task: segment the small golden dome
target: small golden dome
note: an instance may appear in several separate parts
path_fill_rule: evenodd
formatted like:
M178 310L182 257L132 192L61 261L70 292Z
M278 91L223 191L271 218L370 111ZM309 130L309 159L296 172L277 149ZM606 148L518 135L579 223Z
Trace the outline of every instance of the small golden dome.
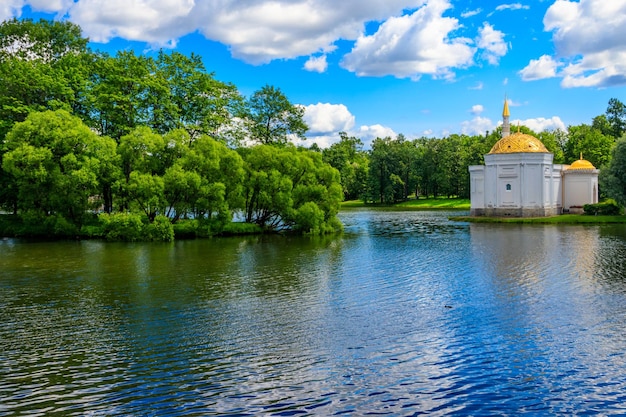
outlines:
M519 132L516 132L499 140L492 148L489 154L525 153L550 153L541 141L533 136Z
M572 163L568 168L568 170L592 170L596 168L588 161L581 158L581 159L578 160Z

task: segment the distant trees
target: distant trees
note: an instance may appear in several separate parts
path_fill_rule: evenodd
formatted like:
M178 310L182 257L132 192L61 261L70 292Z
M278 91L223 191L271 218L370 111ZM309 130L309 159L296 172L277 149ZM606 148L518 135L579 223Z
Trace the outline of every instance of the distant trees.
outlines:
M603 188L605 193L615 200L620 206L624 207L626 204L626 135L617 141L612 153L611 161L605 166L603 168L600 173L600 184Z
M323 150L322 151L322 159L340 172L344 200L351 200L364 198L367 190L367 179L369 167L369 158L367 153L363 149L363 142L358 138L354 137L350 137L344 132L339 132L340 141Z

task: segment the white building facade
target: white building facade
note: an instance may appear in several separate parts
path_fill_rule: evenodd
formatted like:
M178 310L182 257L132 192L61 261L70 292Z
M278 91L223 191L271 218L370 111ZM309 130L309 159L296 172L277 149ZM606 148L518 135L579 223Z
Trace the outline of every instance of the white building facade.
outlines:
M505 102L503 114L503 138L496 143L488 154L484 156L484 165L469 166L470 180L471 216L505 217L541 217L558 215L564 212L582 212L583 205L598 202L598 170L590 163L582 158L571 165L553 164L553 156L536 137L518 132L510 135L508 104Z

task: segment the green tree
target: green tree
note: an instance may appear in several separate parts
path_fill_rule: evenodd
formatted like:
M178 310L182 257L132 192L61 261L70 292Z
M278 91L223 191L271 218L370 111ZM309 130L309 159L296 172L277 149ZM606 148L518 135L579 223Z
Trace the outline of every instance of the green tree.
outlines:
M250 139L261 144L272 144L285 145L289 140L290 134L303 139L308 127L303 119L304 113L304 107L292 104L280 89L272 86L266 85L252 95L246 103L242 111L242 115L246 125Z
M6 136L5 151L2 167L14 179L18 192L17 205L21 214L29 213L34 222L55 215L75 225L80 225L88 215L88 211L102 205L102 200L98 198L100 189L99 179L111 166L101 161L115 161L115 148L110 138L98 136L93 132L76 117L63 110L32 113L24 122L17 123Z
M84 107L82 101L87 83L90 63L92 55L87 47L87 39L82 37L80 28L72 23L42 20L37 22L27 19L21 20L13 19L0 23L0 89L0 141L16 122L24 121L30 112L63 109L76 112Z
M244 195L245 199L244 214L247 222L253 222L264 228L275 230L291 230L307 233L319 234L337 231L341 228L337 215L342 196L339 172L323 161L319 153L290 146L282 148L265 145L258 145L247 149L241 149L246 167L246 174Z
M155 76L156 66L153 59L143 56L137 56L131 51L119 51L115 57L111 57L105 54L99 54L94 61L93 70L88 91L89 125L95 129L101 134L111 137L119 142L122 136L129 134L134 128L144 125L149 125L149 121L154 119L151 106L157 101L167 95L167 86L163 85Z
M361 140L355 137L350 137L344 132L340 132L340 141L323 150L322 153L324 162L329 164L340 172L345 201L363 197L366 191L367 183L368 163L369 161L367 155L363 150L363 144Z
M176 208L175 220L188 213L197 219L218 220L217 225L222 226L232 219L232 210L243 207L242 193L243 189L244 165L241 156L235 151L230 149L223 143L215 140L207 135L201 135L192 145L189 150L173 167L168 169L165 176L166 182L166 195L170 197L168 204Z
M601 169L599 176L600 184L604 193L615 200L623 207L626 205L626 136L623 137L617 141L613 150L610 163Z
M602 134L603 132L585 124L574 126L568 126L568 139L565 144L564 159L564 163L571 163L579 159L581 155L595 166L599 168L608 163L611 157L611 152L615 142L613 137Z
M151 126L162 134L177 128L182 128L187 131L191 140L203 134L228 141L237 134L233 132L236 127L232 122L233 116L242 103L242 98L234 85L217 81L212 74L207 72L200 56L193 54L186 56L177 52L167 54L161 51L156 61L157 76L167 87L168 96L154 102L153 106Z
M626 105L617 99L612 97L609 101L608 106L606 112L606 118L609 123L611 127L612 136L616 139L621 138L624 133L626 133Z

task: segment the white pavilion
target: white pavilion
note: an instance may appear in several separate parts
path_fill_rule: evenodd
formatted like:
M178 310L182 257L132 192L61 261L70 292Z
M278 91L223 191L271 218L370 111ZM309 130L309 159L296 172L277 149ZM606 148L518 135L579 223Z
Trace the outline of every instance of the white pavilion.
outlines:
M508 101L504 100L502 137L484 157L484 165L469 166L470 180L471 216L504 217L541 217L557 215L566 212L582 212L583 205L598 202L598 170L589 162L581 158L570 165L553 164L553 154L548 151L540 140L530 135L519 132L511 134L510 130Z

